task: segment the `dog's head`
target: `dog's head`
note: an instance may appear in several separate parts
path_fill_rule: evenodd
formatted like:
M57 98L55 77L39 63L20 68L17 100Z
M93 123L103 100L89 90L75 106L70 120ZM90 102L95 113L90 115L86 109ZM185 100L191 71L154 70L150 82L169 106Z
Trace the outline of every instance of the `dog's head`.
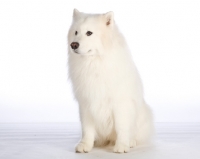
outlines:
M74 8L73 16L73 20L70 30L69 28L68 39L68 45L69 53L81 55L93 55L102 54L103 50L106 46L109 46L109 41L111 41L111 31L114 25L113 12L109 12L105 14L88 14L82 13L75 9Z

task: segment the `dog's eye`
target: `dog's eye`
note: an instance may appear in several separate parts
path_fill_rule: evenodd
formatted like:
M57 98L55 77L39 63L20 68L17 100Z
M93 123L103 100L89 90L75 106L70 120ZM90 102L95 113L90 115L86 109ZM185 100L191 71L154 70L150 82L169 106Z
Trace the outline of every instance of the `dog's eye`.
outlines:
M79 34L77 33L79 32L75 31L75 35Z
M92 35L93 33L91 31L87 31L86 34L88 36Z

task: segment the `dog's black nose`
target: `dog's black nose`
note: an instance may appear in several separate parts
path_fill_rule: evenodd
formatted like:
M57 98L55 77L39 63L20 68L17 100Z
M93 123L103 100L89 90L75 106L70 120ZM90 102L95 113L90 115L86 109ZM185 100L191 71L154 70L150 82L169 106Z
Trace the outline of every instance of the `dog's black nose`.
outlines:
M73 49L77 49L79 47L79 43L77 42L72 42L71 45L72 50Z

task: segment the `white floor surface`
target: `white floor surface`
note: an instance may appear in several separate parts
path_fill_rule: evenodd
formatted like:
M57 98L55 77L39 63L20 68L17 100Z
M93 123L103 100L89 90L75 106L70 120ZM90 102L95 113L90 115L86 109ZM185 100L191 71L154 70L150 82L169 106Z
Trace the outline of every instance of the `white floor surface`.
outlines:
M156 129L157 133L155 138L155 142L153 146L142 148L133 148L129 153L123 154L116 154L112 152L112 148L95 148L89 153L85 154L75 153L74 148L76 144L80 138L80 125L77 123L54 123L49 124L46 123L42 124L0 124L0 159L94 159L98 158L111 159L200 159L200 123L156 123Z

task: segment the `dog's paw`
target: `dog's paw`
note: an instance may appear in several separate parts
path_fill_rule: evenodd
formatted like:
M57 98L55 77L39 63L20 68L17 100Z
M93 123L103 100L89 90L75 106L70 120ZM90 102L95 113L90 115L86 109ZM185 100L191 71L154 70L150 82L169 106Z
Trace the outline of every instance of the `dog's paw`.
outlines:
M121 144L116 144L114 147L113 152L118 153L125 153L129 152L130 149L129 146L128 146Z
M76 153L88 153L90 150L91 152L92 146L89 145L85 143L80 142L76 147L75 151L76 149Z
M130 148L136 147L136 141L134 140L133 139L130 143Z

